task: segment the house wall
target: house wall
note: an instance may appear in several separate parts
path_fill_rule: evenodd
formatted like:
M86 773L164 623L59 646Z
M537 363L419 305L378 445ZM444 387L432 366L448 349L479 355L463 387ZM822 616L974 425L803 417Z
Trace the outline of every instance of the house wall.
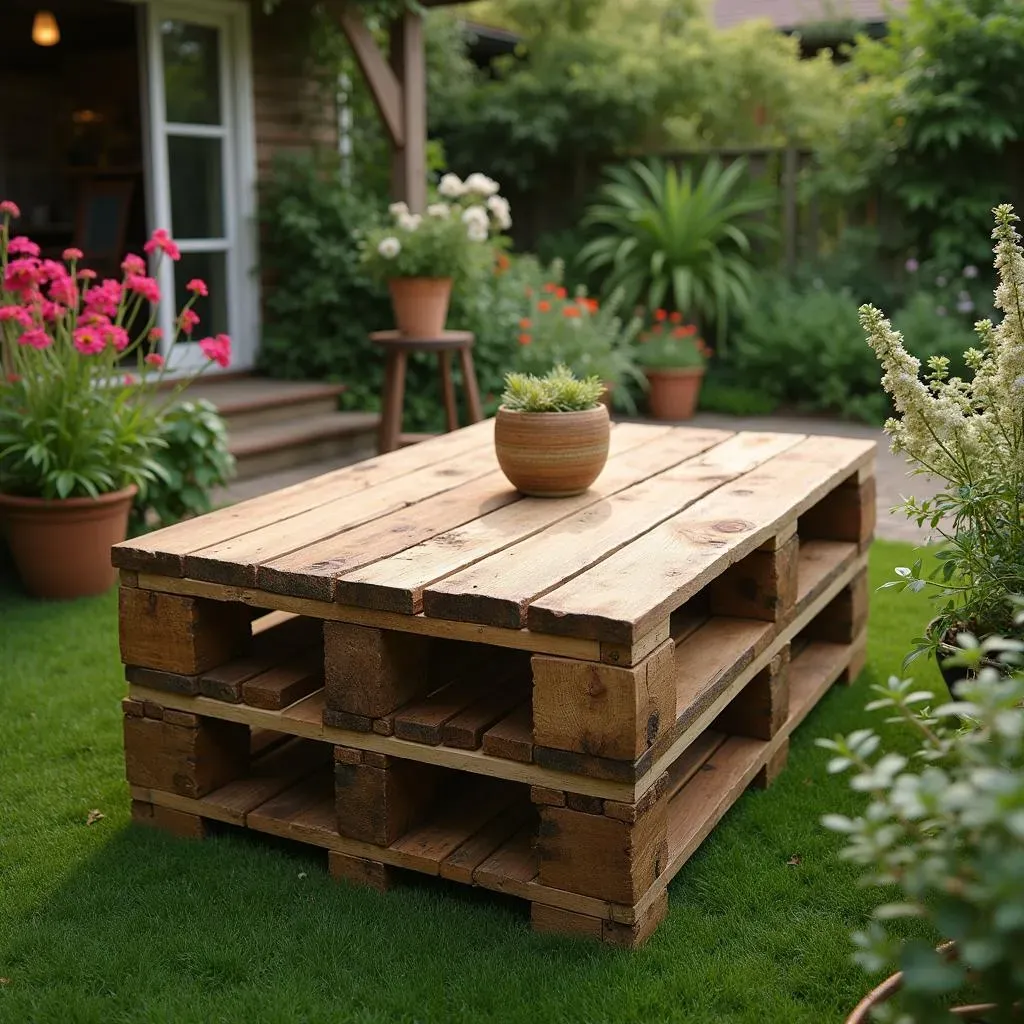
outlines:
M318 148L337 149L339 136L336 84L313 66L310 42L313 26L310 6L302 0L283 0L272 14L264 13L262 2L256 1L252 10L252 57L255 130L259 179L268 176L275 154L282 152L309 152Z

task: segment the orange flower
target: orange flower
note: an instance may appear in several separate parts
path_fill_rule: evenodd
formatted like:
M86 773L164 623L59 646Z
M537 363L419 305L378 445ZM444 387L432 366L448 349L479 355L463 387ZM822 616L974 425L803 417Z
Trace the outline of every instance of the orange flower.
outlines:
M532 325L530 318L522 318L519 322L520 327L525 330L529 329Z
M563 287L557 287L554 292L556 298L560 300L564 300L567 295L566 289Z
M692 324L688 324L683 328L684 336L690 337L695 335L697 330L696 325Z
M558 290L558 286L556 284L549 282L544 285L542 290L547 293L551 294L555 294Z
M672 336L676 338L681 338L689 336L686 327L677 327L672 330Z
M508 270L511 265L511 262L508 256L504 252L499 252L496 259L496 273L502 273Z
M655 321L659 322L664 322L668 315L665 309L657 309L654 314Z
M538 310L543 313L549 312L551 308L550 302L546 300L542 300L538 302Z
M593 298L584 298L582 301L583 305L587 308L589 312L593 313L597 312L599 308L599 304L597 300Z
M669 317L669 321L674 324L679 324L682 320L682 315L677 311L673 311Z
M576 306L570 305L563 308L563 315L568 318L578 318L580 315L580 309Z
M519 343L522 345L528 345L532 342L532 337L527 333L521 333L518 338Z

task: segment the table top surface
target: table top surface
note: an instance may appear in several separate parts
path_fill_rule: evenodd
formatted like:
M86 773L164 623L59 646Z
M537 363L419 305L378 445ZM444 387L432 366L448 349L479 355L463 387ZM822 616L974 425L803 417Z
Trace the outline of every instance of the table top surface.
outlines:
M221 586L220 599L257 592L384 613L442 619L627 644L660 622L727 566L770 540L836 486L874 461L875 442L847 438L730 431L631 423L612 424L608 464L590 490L574 498L526 498L513 489L499 469L493 443L492 419L125 542L114 548L114 565L145 575L150 589L160 589L160 577L192 581Z

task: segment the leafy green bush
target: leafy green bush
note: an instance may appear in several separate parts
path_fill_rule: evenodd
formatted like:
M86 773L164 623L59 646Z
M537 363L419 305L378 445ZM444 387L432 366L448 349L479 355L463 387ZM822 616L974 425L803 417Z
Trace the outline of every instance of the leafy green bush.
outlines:
M165 526L182 519L211 511L211 490L227 483L234 473L235 461L229 450L225 425L214 406L206 400L177 402L161 417L159 434L163 444L155 456L163 471L139 491L132 510L131 527L133 533Z
M709 160L697 176L689 165L681 170L656 160L609 168L595 203L589 207L583 221L597 235L579 253L580 265L602 276L605 294L621 290L626 305L642 304L652 309L667 306L700 323L704 329L714 324L721 349L732 316L747 310L753 282L752 239L771 235L770 225L757 217L768 208L771 199L759 188L743 180L747 165L740 159L725 169L717 160Z
M261 198L261 220L263 227L266 319L260 367L275 377L336 380L348 386L340 399L343 409L379 410L383 376L383 356L369 341L368 333L392 326L393 316L385 286L367 275L356 238L359 228L383 213L383 201L365 198L340 182L335 165L320 166L308 159L279 160ZM527 290L539 288L544 278L535 260L507 256L496 249L488 260L475 260L453 293L447 326L471 331L477 336L473 359L487 410L494 411L505 373L514 365L519 323L528 310ZM435 360L426 358L409 362L405 404L405 428L412 430L439 429L444 422Z
M507 410L534 413L583 411L595 408L599 403L605 385L600 377L595 376L579 379L565 365L558 365L542 376L510 372L505 379L505 388L500 405Z
M777 404L791 405L803 411L830 414L880 424L890 412L889 400L879 391L877 366L864 341L857 314L857 302L850 290L800 286L780 277L764 277L755 289L751 313L743 322L724 361L725 384L756 388ZM938 352L948 353L962 366L962 353L972 345L973 337L961 318L945 313L932 297L920 292L893 317L896 325L906 333L914 354L923 360Z

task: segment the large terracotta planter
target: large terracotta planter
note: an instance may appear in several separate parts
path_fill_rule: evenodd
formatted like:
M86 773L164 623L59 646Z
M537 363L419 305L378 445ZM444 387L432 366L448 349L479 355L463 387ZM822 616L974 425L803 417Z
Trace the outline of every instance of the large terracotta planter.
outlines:
M396 278L388 282L397 327L400 333L409 338L426 339L437 339L444 331L452 287L452 278Z
M97 498L76 498L52 500L0 494L0 516L17 569L27 591L35 598L68 599L99 594L109 589L116 581L116 571L111 565L110 546L125 539L129 513L137 488L133 486Z
M610 424L607 408L603 404L588 410L572 412L528 413L499 408L495 425L495 442L497 457L502 470L513 485L524 494L539 497L564 497L582 493L597 479L607 460L609 442Z
M650 414L655 420L670 421L688 420L692 418L696 410L698 397L705 371L703 367L691 367L687 368L648 368L644 371L649 384L648 401Z

